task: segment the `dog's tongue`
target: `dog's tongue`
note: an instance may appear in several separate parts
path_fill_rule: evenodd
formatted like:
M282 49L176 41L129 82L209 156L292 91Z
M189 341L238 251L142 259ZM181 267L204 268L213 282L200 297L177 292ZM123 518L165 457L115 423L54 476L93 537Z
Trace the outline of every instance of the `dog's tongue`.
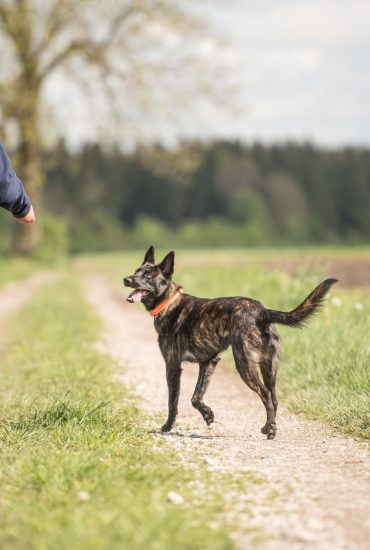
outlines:
M146 293L146 291L144 290L139 289L135 289L127 296L126 300L131 303L136 302L141 302L143 297Z
M140 291L134 291L131 296L133 302L140 302L142 297L142 292Z

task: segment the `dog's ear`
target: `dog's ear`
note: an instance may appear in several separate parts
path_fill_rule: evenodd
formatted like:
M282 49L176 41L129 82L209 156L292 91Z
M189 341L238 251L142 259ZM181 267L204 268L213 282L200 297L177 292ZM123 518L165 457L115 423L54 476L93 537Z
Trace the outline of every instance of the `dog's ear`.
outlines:
M142 265L146 263L150 263L154 264L155 263L154 254L154 247L155 246L151 245L146 252L145 255Z
M165 277L167 278L171 277L174 271L174 263L175 253L171 250L165 257L159 265L160 268Z

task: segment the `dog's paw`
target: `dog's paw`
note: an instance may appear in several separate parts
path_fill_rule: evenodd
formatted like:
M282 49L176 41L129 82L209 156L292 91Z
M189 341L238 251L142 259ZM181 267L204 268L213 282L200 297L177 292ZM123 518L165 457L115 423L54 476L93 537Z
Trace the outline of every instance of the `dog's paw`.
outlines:
M273 423L271 425L270 423L269 429L267 435L267 439L270 440L274 439L276 435L277 430L276 425L277 424Z
M206 412L203 417L206 422L208 426L212 424L214 421L214 415L212 411L208 412Z
M277 430L276 425L275 423L269 423L271 424L266 423L261 429L261 433L265 435L267 435L267 439L274 439L276 435Z
M172 424L166 422L163 426L162 426L160 431L163 433L170 432L173 426Z

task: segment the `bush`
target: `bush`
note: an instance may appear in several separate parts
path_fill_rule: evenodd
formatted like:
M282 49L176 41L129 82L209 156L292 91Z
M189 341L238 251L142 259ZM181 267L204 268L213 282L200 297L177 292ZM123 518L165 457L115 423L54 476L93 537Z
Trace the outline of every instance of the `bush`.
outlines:
M68 254L69 246L68 232L66 222L62 219L55 216L51 216L48 214L44 214L41 219L42 229L42 239L40 244L33 254L34 258L42 261L51 262L56 262L64 258Z

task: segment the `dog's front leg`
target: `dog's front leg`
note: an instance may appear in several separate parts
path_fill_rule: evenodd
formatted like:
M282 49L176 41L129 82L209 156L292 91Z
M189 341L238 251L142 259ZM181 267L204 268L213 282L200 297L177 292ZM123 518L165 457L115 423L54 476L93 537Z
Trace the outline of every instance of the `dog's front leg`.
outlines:
M182 369L181 368L181 364L166 363L166 376L168 388L168 418L166 422L161 429L162 432L169 432L173 427L175 423L178 411L178 404L180 389L180 381Z
M212 376L215 370L216 366L220 360L220 357L217 356L207 363L200 363L199 368L199 374L198 379L195 390L191 400L192 404L201 414L206 422L208 426L214 422L214 414L210 407L207 406L203 401L204 396L207 389Z

